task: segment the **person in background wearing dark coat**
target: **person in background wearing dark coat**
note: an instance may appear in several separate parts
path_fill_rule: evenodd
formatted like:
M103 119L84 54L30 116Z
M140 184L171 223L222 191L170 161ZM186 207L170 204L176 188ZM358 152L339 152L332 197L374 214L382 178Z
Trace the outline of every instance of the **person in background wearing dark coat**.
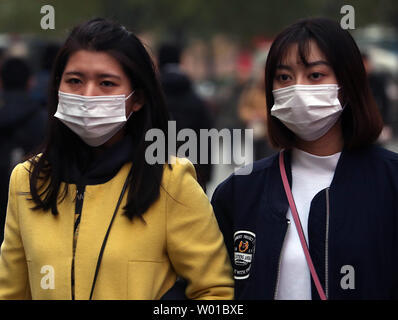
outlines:
M24 60L19 58L8 58L2 65L0 76L2 91L0 98L0 154L2 155L0 159L0 244L3 240L3 233L8 195L8 186L11 169L26 156L39 146L43 139L45 130L45 124L47 119L45 110L33 102L29 95L29 88L31 76L30 68Z
M60 47L58 44L52 43L48 43L44 48L41 56L40 63L41 68L34 76L35 82L30 91L32 99L43 107L47 107L48 90L48 86L50 79L51 73L51 69L57 53Z
M165 43L160 46L158 53L158 65L162 84L166 99L166 103L172 119L176 124L177 133L184 128L188 128L194 130L198 138L200 135L200 129L210 129L214 126L212 116L205 103L195 92L193 88L192 83L187 74L180 68L181 56L181 49L178 45L171 43ZM198 181L204 190L211 177L212 167L210 163L211 157L211 149L209 143L208 152L208 164L199 164L200 156L199 139L198 139L197 159L198 164L194 164L198 178ZM184 143L184 142L177 142L177 148ZM190 158L191 154L186 156Z
M383 119L384 125L382 132L379 137L378 142L382 144L386 142L392 138L393 131L392 128L390 106L390 102L386 91L388 83L388 75L384 73L375 71L373 64L367 52L361 52L362 60L366 71L369 84L373 96L379 108L381 115Z

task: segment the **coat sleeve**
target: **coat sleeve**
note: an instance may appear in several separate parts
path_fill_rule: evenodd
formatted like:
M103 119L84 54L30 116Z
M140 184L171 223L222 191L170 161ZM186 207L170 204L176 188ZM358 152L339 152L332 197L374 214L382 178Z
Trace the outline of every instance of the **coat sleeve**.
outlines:
M23 299L31 299L31 296L28 277L28 272L24 249L20 233L19 225L17 193L18 170L25 170L22 165L18 165L13 171L10 178L9 197L6 216L4 239L0 251L0 300Z
M167 250L174 268L180 276L187 280L186 296L190 299L233 299L233 283L232 270L223 238L209 200L196 180L195 170L191 162L185 159L178 159L171 172L166 192L168 193L166 206L167 218Z

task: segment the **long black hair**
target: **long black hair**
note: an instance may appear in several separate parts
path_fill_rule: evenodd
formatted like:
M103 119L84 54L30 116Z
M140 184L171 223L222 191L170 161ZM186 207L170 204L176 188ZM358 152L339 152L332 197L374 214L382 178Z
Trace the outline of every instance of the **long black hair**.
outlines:
M342 93L342 103L345 107L342 116L342 127L345 146L348 150L366 146L376 141L383 127L383 122L379 111L371 92L362 60L361 54L353 38L347 30L343 30L337 22L324 18L307 18L299 21L289 26L277 35L270 49L265 68L265 77L268 123L268 134L271 144L278 148L289 148L295 145L295 135L278 119L272 116L270 112L274 102L273 91L273 82L277 67L285 57L292 45L297 44L299 56L304 65L308 65L307 59L309 55L310 42L314 41L325 56L335 74Z
M135 216L141 216L159 196L164 164L148 164L145 160L145 151L150 142L145 141L145 135L147 131L153 128L161 129L167 136L167 125L169 118L163 94L153 62L141 41L133 34L117 23L103 18L96 18L75 27L58 53L54 63L50 82L48 110L49 120L48 133L40 156L31 159L30 180L30 191L32 199L35 204L34 210L51 211L54 216L58 214L57 204L64 199L68 191L68 183L61 193L62 177L69 164L77 161L77 155L89 147L75 134L54 117L58 103L58 92L63 72L70 56L78 50L90 50L108 53L120 63L131 82L132 87L138 95L142 97L145 102L142 108L129 119L126 125L126 132L131 138L134 150L131 161L133 163L127 203L124 210L130 220Z

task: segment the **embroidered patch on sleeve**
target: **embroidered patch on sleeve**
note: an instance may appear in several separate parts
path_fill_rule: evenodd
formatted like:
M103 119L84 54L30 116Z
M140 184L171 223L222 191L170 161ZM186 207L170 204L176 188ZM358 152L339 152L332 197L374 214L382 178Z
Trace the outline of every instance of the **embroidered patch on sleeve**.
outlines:
M245 279L249 277L252 262L255 248L255 233L248 231L243 230L235 232L234 237L234 279Z

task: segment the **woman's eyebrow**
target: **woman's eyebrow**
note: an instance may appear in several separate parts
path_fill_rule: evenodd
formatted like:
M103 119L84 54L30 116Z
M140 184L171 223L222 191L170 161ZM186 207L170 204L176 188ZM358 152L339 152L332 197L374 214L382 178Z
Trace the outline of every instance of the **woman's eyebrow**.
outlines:
M326 61L322 60L317 60L319 61L309 62L308 61L307 66L310 67L321 65L331 66L329 65L331 64Z
M64 73L66 74L64 75L73 75L82 77L84 76L83 73L76 71L69 71Z
M114 78L120 80L121 80L121 77L117 75L108 73L102 73L97 76L100 78Z
M287 65L280 64L275 68L280 69L286 69L292 71L293 69L293 68Z
M304 65L307 67L311 67L321 65L326 65L326 66L330 67L330 63L326 62L328 61L321 60L317 60L319 61L308 62ZM287 65L280 64L275 68L280 69L293 70L293 68Z
M98 78L114 78L120 80L121 78L121 77L115 74L107 73L101 73L95 76ZM84 73L77 71L69 71L64 73L66 74L64 75L71 76L75 76L84 77Z

